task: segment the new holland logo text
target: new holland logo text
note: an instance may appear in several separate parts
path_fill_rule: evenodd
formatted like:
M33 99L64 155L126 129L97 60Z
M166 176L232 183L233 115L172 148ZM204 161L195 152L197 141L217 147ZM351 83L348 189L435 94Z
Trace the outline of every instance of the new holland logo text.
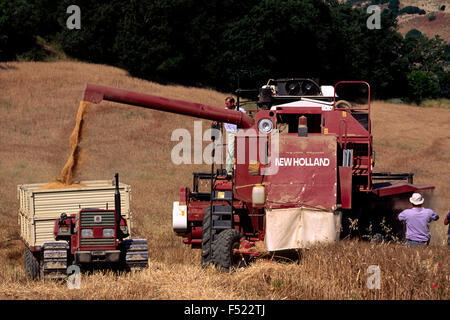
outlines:
M278 166L329 166L330 164L330 159L328 158L311 158L305 157L307 158L276 158L275 165Z

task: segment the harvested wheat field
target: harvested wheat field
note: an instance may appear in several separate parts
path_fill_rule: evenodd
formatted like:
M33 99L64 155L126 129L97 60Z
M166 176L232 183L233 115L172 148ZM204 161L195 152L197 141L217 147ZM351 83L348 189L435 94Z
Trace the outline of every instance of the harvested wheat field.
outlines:
M178 200L180 187L191 185L193 171L210 171L207 165L174 165L171 161L171 150L179 141L170 141L173 129L184 128L193 133L194 118L105 102L90 107L84 118L82 138L79 142L78 167L71 181L112 179L118 171L123 182L132 186L133 236L147 238L149 245L149 269L142 272L117 275L107 271L81 275L81 290L69 290L65 283L26 280L23 266L24 247L19 237L17 184L49 182L61 179L61 171L73 152L69 143L85 83L90 82L178 99L223 107L224 93L203 89L161 85L133 78L121 69L100 65L64 61L48 63L38 62L3 64L0 73L0 189L2 193L0 199L0 299L124 299L129 300L152 299L212 299L268 299L272 300L291 299L441 299L450 299L448 248L444 245L446 241L446 228L443 224L444 215L449 208L450 182L450 110L439 108L421 108L377 102L373 104L373 131L378 171L415 172L415 183L430 183L436 186L433 207L442 218L432 224L432 244L427 248L407 248L399 244L375 244L353 241L344 241L334 245L312 248L303 252L298 263L260 260L243 269L227 274L217 272L213 267L204 269L200 266L200 252L184 246L172 230L172 202ZM380 274L380 289L368 289L368 269L371 265L379 266ZM210 121L203 121L203 129L209 128Z

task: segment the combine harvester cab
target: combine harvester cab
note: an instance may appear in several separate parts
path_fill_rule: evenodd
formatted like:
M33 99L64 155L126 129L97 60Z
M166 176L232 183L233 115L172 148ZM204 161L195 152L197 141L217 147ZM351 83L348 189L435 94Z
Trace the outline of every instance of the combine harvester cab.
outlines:
M67 277L67 266L76 265L84 269L90 269L96 267L109 267L128 270L140 270L148 267L148 247L146 239L130 239L131 230L130 191L129 185L119 184L117 173L115 181L82 181L80 188L54 189L42 188L45 184L22 185L18 186L20 204L19 218L21 226L21 236L25 244L25 269L27 276L33 279L39 278L46 279L63 279Z
M395 219L396 214L408 206L407 200L414 191L431 191L435 187L428 185L413 185L412 174L373 173L374 155L371 129L370 86L364 81L342 81L333 86L320 86L312 79L291 78L270 81L259 90L257 109L245 114L237 110L230 110L92 84L86 84L83 101L97 103L105 100L237 125L240 129L235 136L234 167L231 176L221 167L216 169L213 160L210 172L194 172L192 189L185 187L180 189L179 199L173 203L173 230L184 239L184 243L202 250L202 265L215 264L219 269L228 270L251 258L275 252L301 249L316 243L331 243L352 235L357 220L359 233L368 232L368 238L380 235L402 240L404 227ZM361 91L367 95L364 104L357 100L342 100L348 93L350 98ZM215 141L216 134L213 140L216 148L224 145L220 141ZM359 86L355 88L340 90L349 86ZM202 182L206 182L207 188L201 188ZM211 154L214 160L215 148Z

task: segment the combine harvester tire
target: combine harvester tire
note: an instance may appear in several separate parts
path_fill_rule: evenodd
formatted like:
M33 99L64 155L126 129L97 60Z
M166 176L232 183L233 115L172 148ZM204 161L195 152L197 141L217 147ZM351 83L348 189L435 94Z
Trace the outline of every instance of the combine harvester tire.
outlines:
M234 268L239 267L241 260L241 256L233 254L234 250L239 249L240 245L240 241L242 237L241 233L235 229L226 229L219 234L213 244L213 260L215 265L218 270L227 272Z
M212 230L211 221L211 209L209 206L205 208L203 219L202 228L202 254L201 259L202 267L206 267L213 262L211 252L211 248L212 238L214 238L215 230ZM213 219L217 219L214 216Z

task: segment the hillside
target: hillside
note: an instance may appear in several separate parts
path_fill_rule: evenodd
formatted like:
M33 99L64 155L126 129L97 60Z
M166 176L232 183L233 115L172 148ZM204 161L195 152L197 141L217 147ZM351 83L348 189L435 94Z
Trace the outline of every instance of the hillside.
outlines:
M424 250L409 248L398 245L377 245L348 241L325 248L315 248L305 252L299 264L259 261L249 267L232 274L220 274L212 268L202 269L200 265L200 252L184 246L172 230L172 202L178 199L180 187L191 185L193 171L209 171L208 165L174 165L171 161L171 150L178 142L171 140L171 132L180 127L192 133L195 119L177 115L106 102L93 106L88 113L81 146L85 151L78 180L95 180L112 179L115 172L120 172L121 180L132 187L133 229L135 236L149 239L149 269L139 274L120 275L97 273L82 278L82 290L68 290L65 284L28 281L23 275L23 245L19 237L16 189L18 184L48 182L58 176L70 153L69 139L85 83L90 82L178 99L223 107L224 97L229 94L206 89L162 85L130 77L124 70L108 66L74 62L11 62L0 65L0 166L0 229L0 279L0 299L446 299L450 298L448 249L442 245L446 240L446 229L441 220L432 225L432 246ZM373 131L378 171L414 172L416 183L430 183L436 186L434 209L443 217L449 208L450 188L450 148L450 109L419 107L373 102ZM365 271L373 263L383 269L382 290L367 290ZM203 130L210 126L210 121L203 121Z
M399 32L404 35L412 29L420 30L423 34L432 39L436 34L447 41L450 41L450 4L448 1L440 0L400 0L399 10L400 10L408 6L413 6L423 10L427 13L423 15L415 14L403 14L398 17ZM436 18L430 21L427 16L434 13ZM444 10L441 9L444 5Z
M446 40L447 42L450 41L450 12L437 12L435 15L435 19L431 21L429 20L428 15L403 15L398 17L398 23L399 27L398 32L404 35L412 29L416 29L420 31L429 38L432 38L437 35Z
M398 32L404 36L409 31L412 29L420 30L423 34L430 38L434 38L437 34L448 42L450 39L450 4L448 1L440 0L399 0L399 10L409 6L416 7L425 11L425 14L407 14L405 13L398 15L397 19L398 25ZM355 7L363 7L371 4L373 2L361 0L352 2ZM389 1L385 3L377 5L383 10L388 9ZM432 13L435 17L434 20L428 18ZM340 2L345 2L348 0L343 0Z
M400 0L400 9L401 9L407 6L415 6L426 11L427 13L430 12L434 12L439 11L442 6L446 6L445 11L449 11L448 5L448 1L446 0Z

